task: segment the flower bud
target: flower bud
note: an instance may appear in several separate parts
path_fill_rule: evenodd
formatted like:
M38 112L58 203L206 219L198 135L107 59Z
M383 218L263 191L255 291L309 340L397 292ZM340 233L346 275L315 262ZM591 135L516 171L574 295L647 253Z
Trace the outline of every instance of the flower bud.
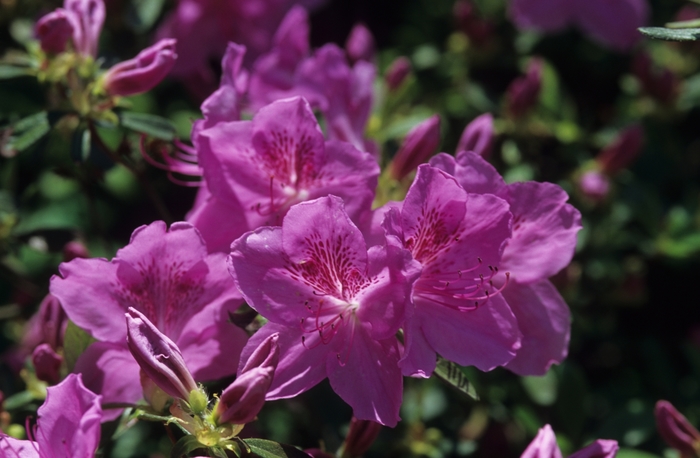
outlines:
M477 14L476 10L471 2L467 0L459 0L454 4L453 11L453 15L457 23L458 28L473 42L478 46L484 45L490 40L493 35L494 29L494 25Z
M60 8L40 18L36 25L35 33L38 40L43 51L49 54L57 54L65 51L68 41L73 37L75 28L79 26L74 15L68 11Z
M156 385L172 397L187 400L191 391L197 389L197 385L186 366L180 350L175 343L162 333L142 314L131 306L126 314L128 347L143 372L156 383Z
M105 18L105 6L103 0L65 0L64 7L75 16L77 25L73 31L73 40L76 51L84 55L89 56L96 57L100 34Z
M359 60L371 61L374 57L375 51L375 45L373 35L364 24L358 23L353 27L347 40L345 46L349 59L353 63Z
M77 241L71 241L64 246L63 251L64 262L69 262L74 259L79 258L89 258L90 256L89 252L85 246L85 245Z
M154 45L141 51L135 58L119 63L108 70L104 76L104 88L111 95L127 96L145 92L156 86L170 71L174 64L177 57L175 50L176 39L163 39Z
M580 450L570 455L569 458L615 458L619 449L618 443L614 440L599 439Z
M679 451L683 457L691 457L700 455L700 432L688 422L688 421L681 413L676 410L670 402L663 400L659 400L655 407L655 414L657 429L664 441L671 447Z
M359 420L353 416L350 427L343 446L344 452L343 456L356 457L362 456L367 451L377 438L381 430L382 425L376 422L368 420Z
M494 140L493 117L490 113L485 113L475 118L471 123L469 123L466 127L459 141L456 152L467 151L471 151L485 158L489 156L491 152Z
M539 58L535 58L530 61L526 74L514 80L507 89L507 109L510 115L516 119L520 118L532 109L538 101L541 90L543 61Z
M643 132L641 126L635 125L621 131L616 139L609 145L600 152L596 159L602 171L609 175L616 173L625 168L633 162L641 151L643 144Z
M393 61L389 66L385 74L385 81L390 91L396 90L405 80L411 71L411 63L406 57L400 56Z
M596 201L602 200L609 194L610 182L607 176L606 176L597 170L590 170L582 174L579 181L579 188L584 195Z
M390 174L395 180L400 180L414 170L421 164L427 161L435 152L439 146L440 138L440 119L438 115L433 115L410 130L406 136L402 145L397 152L390 166Z
M40 331L42 338L42 342L48 344L55 350L63 346L63 341L66 328L68 323L68 319L59 300L51 294L47 294L39 307L38 315L39 319Z
M44 343L35 348L32 355L32 362L35 368L36 375L38 379L46 382L52 385L58 383L60 379L60 368L63 361L63 358L52 349L50 345Z
M277 345L279 334L273 334L260 344L248 360L235 381L222 392L215 413L218 423L244 424L253 421L265 402L265 396L272 382L279 356L279 349Z

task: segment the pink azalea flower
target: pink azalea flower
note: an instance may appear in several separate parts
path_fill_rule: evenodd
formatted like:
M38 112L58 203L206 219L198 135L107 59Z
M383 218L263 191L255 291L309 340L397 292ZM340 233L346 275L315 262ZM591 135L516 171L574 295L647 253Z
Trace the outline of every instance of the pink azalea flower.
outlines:
M570 330L570 313L568 307L554 286L547 279L568 265L572 259L576 243L576 234L581 229L580 214L572 205L566 203L568 196L559 186L549 183L526 182L507 185L495 169L477 154L470 152L459 152L455 158L443 153L436 156L431 160L431 164L453 175L466 191L472 193L497 195L508 201L510 211L513 215L512 237L505 246L499 269L510 272L510 283L501 293L518 320L518 326L523 335L522 347L506 367L521 375L542 375L554 363L560 362L567 356Z
M510 15L515 24L522 29L532 29L544 32L556 32L568 26L575 25L597 42L616 51L627 51L640 40L641 35L636 29L645 25L649 15L649 8L646 0L511 0L510 7Z
M0 451L1 456L27 458L59 458L92 457L97 450L100 438L100 420L102 416L101 397L86 389L79 374L69 374L67 378L57 385L47 389L47 397L43 405L39 407L37 425L34 431L28 431L29 440L17 440L0 432Z
M359 60L351 68L342 49L333 44L327 44L310 56L308 43L309 29L307 13L301 8L294 8L286 16L275 36L275 45L269 53L260 57L255 63L251 75L249 95L251 105L254 110L276 100L297 95L304 96L312 106L321 110L327 122L329 138L347 141L359 149L367 149L364 140L364 131L370 113L372 102L372 85L376 72L375 66L364 60Z
M404 375L428 377L436 367L436 353L461 365L473 365L482 370L490 370L511 360L520 346L520 336L515 317L493 282L499 271L503 248L511 233L510 224L511 216L507 202L493 195L468 194L453 177L438 169L425 164L420 166L415 179L402 205L388 210L383 225L387 235L397 237L422 266L422 272L413 289L412 296L416 311L408 315L404 329L406 340L405 354L401 362Z
M295 203L330 194L338 195L345 200L347 212L355 222L370 208L379 171L377 163L370 154L359 151L348 143L325 140L310 106L304 99L298 97L275 102L261 109L251 121L222 122L199 132L195 144L210 196L201 202L187 218L200 229L211 251L226 250L232 241L247 231L263 225L278 225L289 208Z
M167 231L165 223L158 221L134 230L130 243L119 251L112 261L101 259L77 259L59 266L60 276L52 277L50 290L61 301L69 318L99 341L89 346L76 363L76 372L83 373L86 385L103 396L106 402L135 402L142 397L138 365L127 349L127 328L123 316L131 306L144 315L179 347L187 366L197 380L213 380L235 373L234 361L246 341L245 332L228 322L228 314L239 306L241 298L226 271L223 254L207 254L206 245L196 229L187 223L174 223Z
M336 393L353 408L355 417L393 426L398 422L402 395L402 376L398 366L399 344L395 336L404 319L411 287L418 271L407 252L395 245L377 246L367 249L362 233L351 221L339 197L329 196L292 206L280 227L263 227L242 236L232 244L229 268L248 304L269 320L251 339L243 351L240 366L244 368L254 349L271 334L279 333L279 361L267 400L293 397L309 389L327 377Z
M43 50L50 53L64 52L69 37L76 52L86 56L96 57L99 38L105 17L105 6L103 0L64 0L64 8L59 8L40 19L37 23L36 33Z
M556 438L550 425L548 424L539 430L537 435L523 453L520 458L562 458L562 454L556 442ZM598 439L591 444L569 456L569 458L614 458L617 454L619 448L617 442L613 440L604 440Z
M325 0L179 0L176 8L163 22L157 33L158 38L178 38L177 54L181 55L173 70L173 76L184 81L192 92L204 100L216 87L216 72L211 68L210 61L219 61L226 51L226 43L231 42L239 43L248 49L247 64L270 49L273 43L273 35L285 14L293 5L298 4L311 8L320 5Z

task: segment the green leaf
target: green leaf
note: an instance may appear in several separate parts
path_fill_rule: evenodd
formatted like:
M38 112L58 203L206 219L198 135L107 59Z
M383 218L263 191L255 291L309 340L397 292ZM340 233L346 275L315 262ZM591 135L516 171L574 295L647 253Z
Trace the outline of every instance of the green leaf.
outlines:
M187 455L191 452L197 449L201 448L205 448L196 438L196 436L188 435L184 436L176 442L171 451L170 458L180 458Z
M91 135L89 130L76 129L73 134L71 144L71 157L74 161L81 162L85 162L89 158L91 151Z
M36 399L34 395L31 391L24 391L16 393L10 396L4 401L3 405L4 409L9 411L18 409L26 406L32 402Z
M121 124L123 127L161 139L169 141L174 139L176 131L174 125L167 119L157 116L143 113L129 112L121 112L119 115Z
M278 443L273 441L253 438L254 439L245 439L241 440L250 448L251 455L263 458L309 458L308 454L292 446Z
M132 0L133 14L133 27L138 32L145 32L153 26L160 15L165 1L163 0Z
M643 27L638 29L642 34L650 38L671 41L697 41L700 37L700 28L678 29L672 29L661 27Z
M8 148L19 152L25 150L39 140L48 133L50 129L50 125L47 112L43 111L22 119L14 124L12 127L13 134L8 143Z
M622 448L617 452L616 458L661 458L657 455L637 450L626 448Z
M465 374L462 367L452 362L441 357L438 357L438 360L434 374L458 390L475 400L480 399L473 385L470 383Z
M64 356L69 373L72 372L78 358L87 348L90 344L97 341L85 331L77 326L71 321L69 321L65 332L64 341Z
M0 64L0 79L7 79L14 78L19 76L23 76L30 75L31 69L25 67L21 67L13 65L4 64Z

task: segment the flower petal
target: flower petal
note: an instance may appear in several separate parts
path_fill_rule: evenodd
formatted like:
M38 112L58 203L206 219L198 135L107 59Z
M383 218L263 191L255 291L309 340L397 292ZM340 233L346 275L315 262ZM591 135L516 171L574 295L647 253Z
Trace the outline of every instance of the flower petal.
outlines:
M553 363L559 363L567 356L571 324L571 315L567 305L554 286L547 280L541 280L534 283L524 285L512 282L503 290L502 294L515 315L520 330L523 336L522 345L517 354L505 367L520 375L543 375Z

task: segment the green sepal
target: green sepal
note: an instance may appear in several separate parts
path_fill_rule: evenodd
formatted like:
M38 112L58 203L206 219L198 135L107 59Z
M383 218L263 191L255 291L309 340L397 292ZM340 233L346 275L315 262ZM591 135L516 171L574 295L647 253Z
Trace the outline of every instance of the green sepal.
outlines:
M206 447L201 444L195 437L191 435L187 435L179 439L174 445L171 451L170 456L172 458L180 458L187 455L191 452L197 449Z
M461 366L441 357L438 357L438 361L434 373L435 375L443 380L453 387L475 400L479 400L479 397L473 385L470 383Z

